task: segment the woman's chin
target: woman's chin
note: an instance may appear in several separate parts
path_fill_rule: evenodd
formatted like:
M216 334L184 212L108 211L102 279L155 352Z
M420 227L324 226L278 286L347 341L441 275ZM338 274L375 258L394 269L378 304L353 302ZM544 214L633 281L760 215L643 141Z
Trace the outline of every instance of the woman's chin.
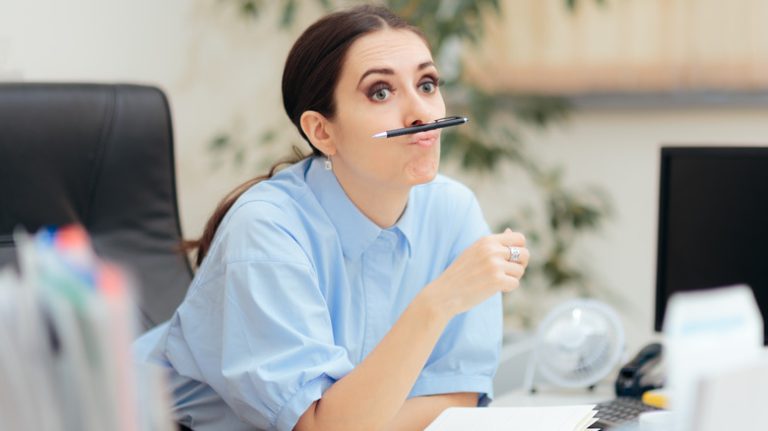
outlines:
M439 164L439 159L430 159L428 160L421 160L415 161L408 166L406 170L408 181L410 185L415 185L427 183L433 180L437 176Z

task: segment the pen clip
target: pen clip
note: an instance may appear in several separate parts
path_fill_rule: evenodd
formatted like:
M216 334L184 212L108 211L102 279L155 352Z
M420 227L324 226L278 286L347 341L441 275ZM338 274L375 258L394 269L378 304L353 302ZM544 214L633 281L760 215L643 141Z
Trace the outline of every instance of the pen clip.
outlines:
M451 120L463 118L464 117L458 116L447 116L449 117L445 117L432 121L435 123Z

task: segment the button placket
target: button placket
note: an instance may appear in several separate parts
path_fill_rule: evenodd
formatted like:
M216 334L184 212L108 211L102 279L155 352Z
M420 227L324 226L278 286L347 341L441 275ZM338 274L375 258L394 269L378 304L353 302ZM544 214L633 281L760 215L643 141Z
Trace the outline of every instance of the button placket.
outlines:
M380 341L386 333L389 327L389 310L391 306L389 292L391 288L394 262L393 255L396 244L396 238L392 232L383 231L380 235L363 255L363 289L366 309L365 318L365 338L363 346L363 355L366 356Z

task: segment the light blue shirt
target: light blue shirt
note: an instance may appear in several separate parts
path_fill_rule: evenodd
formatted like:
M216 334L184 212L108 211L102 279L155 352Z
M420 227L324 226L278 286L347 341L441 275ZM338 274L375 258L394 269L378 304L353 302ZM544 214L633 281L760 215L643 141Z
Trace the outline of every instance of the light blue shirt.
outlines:
M345 376L375 348L419 291L443 272L465 248L490 232L475 197L468 188L443 176L412 188L405 212L395 226L383 230L362 214L348 198L332 172L324 169L321 159L311 158L294 165L243 193L222 221L209 252L194 279L185 298L170 321L142 336L135 345L140 360L162 364L169 369L175 411L178 421L197 430L291 430L305 410L335 382ZM482 393L479 403L484 406L492 396L492 380L497 368L502 332L501 298L499 293L469 311L451 319L410 392L409 397L454 392Z

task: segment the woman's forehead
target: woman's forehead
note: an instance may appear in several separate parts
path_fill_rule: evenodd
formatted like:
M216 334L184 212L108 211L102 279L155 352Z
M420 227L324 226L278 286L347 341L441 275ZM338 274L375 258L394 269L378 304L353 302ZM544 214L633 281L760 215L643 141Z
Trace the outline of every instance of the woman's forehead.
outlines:
M430 51L423 39L417 34L409 30L402 30L384 29L362 36L351 45L347 54L344 69L352 75L361 75L371 68L390 68L396 70L404 69L416 71L419 65L433 60Z

